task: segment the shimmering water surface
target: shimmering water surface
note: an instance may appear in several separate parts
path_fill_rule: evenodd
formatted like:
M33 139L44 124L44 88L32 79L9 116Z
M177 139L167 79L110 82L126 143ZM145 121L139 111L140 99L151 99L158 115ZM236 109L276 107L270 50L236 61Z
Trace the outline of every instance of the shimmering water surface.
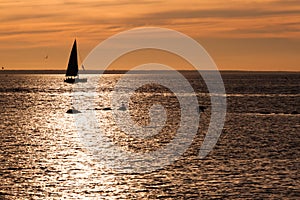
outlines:
M248 73L226 72L222 73L227 95L227 112L225 126L216 146L206 158L201 160L197 156L202 140L206 133L210 115L210 98L204 83L198 80L198 76L191 72L184 74L192 85L197 95L199 103L208 107L204 114L201 114L198 133L190 147L177 161L159 170L145 174L131 173L118 173L111 169L99 166L81 142L76 129L74 115L65 112L72 107L72 85L63 83L63 75L10 75L0 74L0 106L1 116L0 129L0 199L142 199L205 199L216 198L259 199L266 198L278 199L283 198L300 199L300 136L300 99L300 73ZM159 103L166 108L168 117L163 133L146 140L140 140L129 137L116 127L112 118L112 112L100 110L110 106L110 96L115 84L122 75L102 74L101 84L97 89L96 111L100 126L104 128L107 135L113 142L129 151L154 151L172 140L178 128L180 111L176 96L166 88L150 85L140 88L132 98L130 105L132 117L139 125L146 125L149 121L148 109L154 103ZM150 75L133 75L136 81ZM91 75L89 79L94 79L96 75Z

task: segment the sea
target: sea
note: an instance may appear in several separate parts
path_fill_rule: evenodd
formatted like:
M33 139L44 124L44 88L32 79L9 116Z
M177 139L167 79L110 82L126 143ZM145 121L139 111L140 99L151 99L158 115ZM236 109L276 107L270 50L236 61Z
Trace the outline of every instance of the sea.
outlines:
M111 101L115 86L122 78L124 74L83 75L88 78L88 83L68 84L63 82L64 74L0 74L0 200L13 199L300 199L300 72L251 72L223 71L221 73L226 93L226 115L221 134L213 148L206 157L200 158L199 153L203 140L206 136L213 112L210 93L205 82L197 72L181 72L193 89L192 93L188 90L179 94L175 93L167 86L161 86L155 82L135 88L129 103L125 103L132 119L136 126L145 126L150 123L149 109L156 103L165 108L165 123L156 135L147 135L137 139L116 125L114 111L118 108L112 108ZM104 136L111 146L119 147L130 154L155 152L167 146L176 136L177 131L181 126L182 113L178 96L196 96L199 104L206 109L199 114L199 126L195 134L191 136L191 143L182 154L178 154L175 159L170 161L167 156L160 155L160 166L154 169L145 167L145 171L138 171L122 170L122 163L115 163L121 171L114 168L113 156L119 156L113 152L108 155L100 155L104 158L111 158L110 166L93 156L98 152L91 151L83 140L86 132L79 133L77 119L85 113L90 112L88 120L95 118L97 122L97 128L102 127ZM88 103L92 101L92 106L79 107L74 100L75 88L85 88L80 93ZM158 77L155 73L137 73L130 76L134 83L145 80L145 77ZM182 78L171 77L164 79L169 85L180 83ZM81 113L67 114L68 109L77 110ZM101 149L110 148L110 146L102 144Z

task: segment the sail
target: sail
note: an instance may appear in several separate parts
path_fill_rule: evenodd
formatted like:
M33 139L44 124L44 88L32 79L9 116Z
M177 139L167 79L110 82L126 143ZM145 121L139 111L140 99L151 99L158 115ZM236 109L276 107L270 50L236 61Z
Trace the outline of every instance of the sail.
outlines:
M68 64L68 67L66 72L66 76L77 76L78 72L78 67L77 52L77 48L76 39L73 44L73 45L70 56Z

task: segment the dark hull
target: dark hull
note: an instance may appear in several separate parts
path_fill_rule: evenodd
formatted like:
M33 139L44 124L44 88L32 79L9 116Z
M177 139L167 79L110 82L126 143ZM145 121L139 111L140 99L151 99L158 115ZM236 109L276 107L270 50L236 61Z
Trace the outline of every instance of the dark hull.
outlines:
M75 79L73 79L67 78L69 79L65 79L64 82L69 83L75 83Z
M87 79L85 78L81 79L77 78L76 79L72 78L68 78L64 80L64 82L72 84L74 83L83 82L87 82Z
M73 109L69 109L69 111L68 109L66 113L70 114L74 114L81 113L79 110Z

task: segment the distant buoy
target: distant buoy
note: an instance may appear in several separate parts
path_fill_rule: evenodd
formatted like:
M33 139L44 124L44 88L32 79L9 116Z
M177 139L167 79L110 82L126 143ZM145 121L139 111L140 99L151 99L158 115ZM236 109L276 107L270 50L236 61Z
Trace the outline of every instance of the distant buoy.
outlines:
M118 110L123 111L127 110L126 109L126 105L125 107L124 103L122 103L121 107L118 108Z

